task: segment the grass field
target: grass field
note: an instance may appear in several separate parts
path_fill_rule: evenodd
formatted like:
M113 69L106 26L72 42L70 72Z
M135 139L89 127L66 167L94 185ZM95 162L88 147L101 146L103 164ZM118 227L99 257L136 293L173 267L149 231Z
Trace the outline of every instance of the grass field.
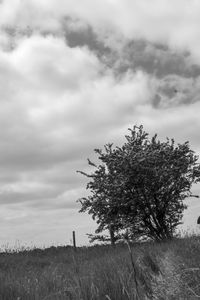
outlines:
M110 246L95 246L87 248L78 248L76 253L71 246L65 247L53 247L42 250L38 249L1 253L0 256L0 300L60 300L64 299L89 300L97 300L154 299L162 300L167 299L196 299L200 298L200 238L194 236L163 243L147 243L131 245L131 253L126 245L117 245L114 249Z

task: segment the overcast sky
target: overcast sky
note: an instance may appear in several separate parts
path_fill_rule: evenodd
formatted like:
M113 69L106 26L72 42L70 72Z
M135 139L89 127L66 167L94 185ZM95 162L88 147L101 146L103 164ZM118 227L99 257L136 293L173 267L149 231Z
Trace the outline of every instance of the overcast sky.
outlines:
M70 243L72 229L77 231L78 245L87 243L86 233L94 232L95 226L88 215L78 213L79 207L76 200L86 194L85 188L86 180L76 170L88 171L87 158L94 158L93 149L101 147L107 142L122 143L128 127L143 124L145 130L151 134L158 133L160 138L173 137L176 142L190 141L192 149L200 153L200 13L200 0L194 0L16 0L1 0L0 5L0 244L14 245L18 239L21 244L37 246ZM190 207L184 218L186 227L195 225L197 216L200 215L200 205L197 200L189 199ZM198 185L194 191L200 192Z

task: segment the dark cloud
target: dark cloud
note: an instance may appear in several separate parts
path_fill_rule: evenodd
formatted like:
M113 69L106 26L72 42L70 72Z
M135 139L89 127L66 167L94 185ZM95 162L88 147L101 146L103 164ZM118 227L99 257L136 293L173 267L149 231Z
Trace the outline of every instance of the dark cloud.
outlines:
M190 54L188 53L178 51L176 52L168 47L166 44L154 44L150 42L143 40L134 40L124 47L122 54L121 61L119 68L120 71L125 71L130 68L131 69L141 69L150 74L155 74L153 75L159 78L162 78L166 76L175 74L184 77L188 78L192 77L195 78L200 75L200 66L193 64L190 60Z
M85 24L84 26L72 26L72 25L74 21L76 25L76 19L75 21L69 17L68 17L64 20L63 25L63 31L68 45L73 48L76 47L82 47L86 46L87 47L92 51L96 53L99 58L100 58L107 55L111 53L111 49L107 46L104 43L93 30L93 28L89 25Z
M199 94L200 90L200 77L192 78L187 78L183 76L177 75L168 75L159 80L157 83L158 84L156 89L157 91L152 101L153 105L158 108L165 108L183 105L190 105L196 102L199 102L200 100Z

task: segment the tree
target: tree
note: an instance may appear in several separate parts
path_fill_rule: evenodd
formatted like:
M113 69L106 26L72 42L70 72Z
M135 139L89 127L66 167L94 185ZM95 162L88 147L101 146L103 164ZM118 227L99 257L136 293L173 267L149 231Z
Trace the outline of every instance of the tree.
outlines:
M82 198L78 200L82 206L80 212L88 211L89 214L91 214L93 219L97 221L98 227L95 233L99 234L106 229L109 231L110 237L103 235L89 235L91 241L97 240L104 241L110 240L113 245L118 238L119 240L119 235L118 233L122 227L120 223L120 219L119 215L120 211L117 207L118 204L120 204L120 191L118 186L121 183L118 176L115 176L115 170L112 166L112 160L106 163L106 157L108 158L110 159L113 154L112 144L104 145L105 154L101 150L97 149L93 150L99 155L100 160L104 161L103 164L97 165L93 163L88 159L89 165L95 167L95 171L91 175L81 171L77 171L91 179L90 180L86 187L91 191L91 195L86 198ZM104 154L106 156L103 158Z
M108 144L104 146L104 150L95 149L101 164L95 165L89 160L89 164L95 167L95 171L91 174L80 172L90 178L87 188L92 192L87 198L83 198L79 200L82 206L80 212L88 212L97 221L98 225L96 233L100 233L105 229L113 228L112 229L112 239L120 238L121 234L125 232L132 238L140 237L145 237L157 240L168 239L174 236L176 228L181 222L183 212L186 207L183 202L186 197L191 196L191 190L192 184L200 181L200 166L198 162L198 156L191 150L188 142L176 145L173 139L167 139L162 143L155 134L152 138L143 130L143 126L138 127L134 125L134 129L129 129L130 134L126 136L126 142L120 147L113 148L113 144ZM116 234L113 238L113 232Z

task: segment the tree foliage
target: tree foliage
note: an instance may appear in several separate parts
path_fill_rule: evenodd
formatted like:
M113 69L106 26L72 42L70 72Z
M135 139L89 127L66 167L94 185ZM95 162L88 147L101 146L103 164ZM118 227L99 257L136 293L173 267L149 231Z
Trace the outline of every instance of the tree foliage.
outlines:
M143 130L143 126L138 127L134 125L134 129L129 129L129 135L125 136L126 140L124 144L120 147L115 147L111 144L105 145L103 150L99 149L94 149L101 163L97 165L88 160L89 164L95 168L94 172L90 174L79 172L90 178L86 188L91 192L89 196L79 200L82 206L80 212L89 212L99 225L95 233L100 233L105 229L109 229L112 236L113 243L118 238L125 232L132 238L143 237L147 237L157 240L168 239L173 237L176 228L181 222L183 212L186 207L183 201L186 197L190 196L192 184L200 181L200 166L198 162L198 156L191 150L188 142L176 145L173 139L167 139L162 143L155 134L151 139L148 134Z

